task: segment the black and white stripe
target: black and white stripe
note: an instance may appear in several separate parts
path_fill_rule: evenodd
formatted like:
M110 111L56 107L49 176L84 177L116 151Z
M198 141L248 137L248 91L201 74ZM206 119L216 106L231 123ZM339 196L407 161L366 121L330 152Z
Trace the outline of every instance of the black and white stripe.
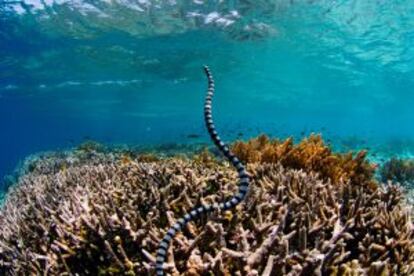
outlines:
M208 89L204 107L204 117L207 129L213 142L237 170L239 175L239 189L236 195L235 195L229 200L223 203L210 205L204 205L194 208L188 213L178 220L168 231L160 243L157 253L156 262L156 276L163 276L164 272L163 265L165 261L170 243L174 236L189 222L197 218L203 214L207 214L214 210L227 210L232 208L239 204L243 200L247 193L249 188L249 176L243 165L237 157L232 153L231 153L229 148L226 144L222 142L215 129L212 117L212 99L214 92L214 81L211 73L208 67L204 65L204 70L208 80Z

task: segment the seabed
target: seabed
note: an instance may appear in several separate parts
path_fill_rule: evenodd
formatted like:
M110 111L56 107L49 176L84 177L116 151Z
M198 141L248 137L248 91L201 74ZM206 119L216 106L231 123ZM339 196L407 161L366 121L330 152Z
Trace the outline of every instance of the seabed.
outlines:
M252 178L251 188L245 201L232 211L216 212L188 224L175 238L169 250L165 271L172 275L411 275L414 271L414 254L412 212L399 185L381 184L375 174L376 165L366 159L366 153L335 153L315 134L294 145L291 139L273 140L264 135L246 142L239 141L231 145L232 151L245 163ZM164 155L125 148L107 148L94 143L87 143L71 151L44 154L29 160L23 165L18 182L10 187L0 215L0 252L1 274L94 275L146 275L155 273L155 255L158 245L166 230L171 226L194 205L220 202L232 195L238 187L236 174L226 161L206 148L183 154Z

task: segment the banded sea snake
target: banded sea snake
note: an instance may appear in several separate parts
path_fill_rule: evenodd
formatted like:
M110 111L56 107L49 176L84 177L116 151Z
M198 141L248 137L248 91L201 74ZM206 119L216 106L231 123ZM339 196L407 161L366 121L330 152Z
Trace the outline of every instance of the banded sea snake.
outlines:
M164 271L163 266L166 259L167 253L170 243L176 234L184 228L187 223L197 218L203 214L207 214L215 210L227 210L232 208L239 204L245 197L248 191L250 179L248 174L245 168L238 158L232 153L227 145L222 142L215 129L212 117L212 99L214 92L214 86L215 88L213 77L208 67L204 65L204 71L208 80L208 91L205 99L204 112L204 120L211 139L220 151L238 171L239 181L239 189L236 195L227 201L222 203L215 203L211 205L203 205L196 207L179 219L177 221L167 232L161 241L158 248L156 258L156 276L164 276Z

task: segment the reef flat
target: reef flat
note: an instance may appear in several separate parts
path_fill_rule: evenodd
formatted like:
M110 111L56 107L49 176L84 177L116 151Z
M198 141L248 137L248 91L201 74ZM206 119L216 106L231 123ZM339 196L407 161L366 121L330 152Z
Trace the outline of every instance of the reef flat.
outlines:
M262 136L247 142L237 142L230 148L245 162L252 177L251 188L246 198L234 211L215 212L189 224L175 236L168 253L165 271L172 275L412 275L414 271L414 251L412 214L398 185L383 185L374 179L375 166L364 159L364 151L356 155L333 153L318 136L312 136L295 145L291 140L277 141ZM136 154L123 150L105 150L90 144L71 152L48 154L26 164L24 173L9 191L0 214L0 274L5 275L146 275L155 273L156 251L159 243L168 228L195 205L221 202L232 195L237 188L237 174L227 163L206 150L193 155L159 156L155 154Z

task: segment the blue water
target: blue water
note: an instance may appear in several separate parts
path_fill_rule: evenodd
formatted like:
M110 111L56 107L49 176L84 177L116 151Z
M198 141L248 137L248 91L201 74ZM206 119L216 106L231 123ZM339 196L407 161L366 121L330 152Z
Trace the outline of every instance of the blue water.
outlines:
M414 1L199 1L144 1L22 0L24 1L0 1L0 178L11 172L26 156L42 151L67 149L91 139L108 144L129 144L133 145L207 142L202 116L203 98L207 83L200 67L208 63L215 77L217 93L214 104L215 121L225 140L246 139L264 132L276 137L294 136L298 138L313 132L319 132L336 147L348 149L364 148L389 154L412 155L414 151ZM201 138L189 138L188 134L198 134Z

